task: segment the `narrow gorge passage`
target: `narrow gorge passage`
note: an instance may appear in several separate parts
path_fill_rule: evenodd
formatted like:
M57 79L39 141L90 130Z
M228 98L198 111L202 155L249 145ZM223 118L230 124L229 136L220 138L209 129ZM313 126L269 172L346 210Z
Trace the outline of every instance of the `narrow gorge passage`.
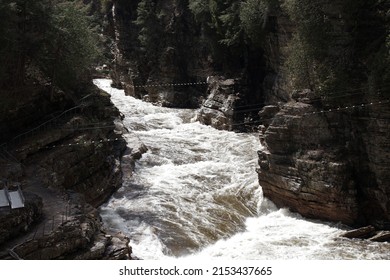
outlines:
M337 238L344 231L340 225L328 224L305 220L285 209L278 209L270 202L262 197L262 193L255 170L257 166L257 158L256 151L261 148L256 134L239 134L232 132L220 131L196 122L196 110L162 108L124 95L123 91L110 87L111 80L99 79L94 83L110 94L114 105L125 115L124 124L131 133L135 133L149 149L136 164L134 175L124 174L124 184L100 210L105 226L120 231L130 236L134 254L141 259L188 258L284 259L388 259L390 245L382 243L371 243L367 241L354 241Z

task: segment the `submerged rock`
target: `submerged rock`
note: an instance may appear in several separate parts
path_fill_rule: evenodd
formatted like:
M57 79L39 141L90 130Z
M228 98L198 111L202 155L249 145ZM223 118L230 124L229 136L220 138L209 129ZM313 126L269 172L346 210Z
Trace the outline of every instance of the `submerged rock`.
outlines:
M348 231L340 236L343 237L353 239L367 239L374 242L389 242L390 240L390 231L382 231L384 230L377 231L375 227L371 225L365 227L363 227Z
M375 227L374 227L370 225L370 226L360 228L348 231L342 235L342 237L351 238L368 238L373 236L376 230Z

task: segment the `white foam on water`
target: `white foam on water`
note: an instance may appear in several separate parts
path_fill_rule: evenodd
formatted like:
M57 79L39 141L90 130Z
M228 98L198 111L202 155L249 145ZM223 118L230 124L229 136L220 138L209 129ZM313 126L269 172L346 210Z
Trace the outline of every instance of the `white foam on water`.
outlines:
M242 134L217 130L194 121L196 111L162 108L125 95L122 90L111 88L109 80L99 79L94 81L96 85L110 94L112 102L125 116L124 125L138 136L149 149L136 164L135 172L100 210L105 225L130 236L134 254L141 259L194 258L263 259L364 259L389 258L389 244L379 244L362 241L341 240L338 236L345 231L336 225L307 220L284 209L277 209L270 201L263 199L256 172L257 164L257 152L261 147L256 134Z

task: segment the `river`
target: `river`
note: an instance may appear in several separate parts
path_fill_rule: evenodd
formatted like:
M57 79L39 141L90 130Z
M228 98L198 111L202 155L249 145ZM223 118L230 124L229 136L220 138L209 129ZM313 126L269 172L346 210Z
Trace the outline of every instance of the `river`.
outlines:
M273 260L286 259L390 259L390 244L348 240L337 237L347 229L342 225L304 219L300 216L285 209L278 209L268 200L263 197L257 178L257 150L261 149L257 135L222 131L203 125L196 121L197 110L162 108L125 95L123 91L110 87L110 80L100 79L94 81L96 85L110 94L112 102L125 115L124 124L131 133L135 133L149 149L136 164L134 174L124 174L124 184L100 210L105 226L124 233L131 238L130 244L135 255L141 259L154 260L177 258L203 259L221 258L246 260L251 259L269 259Z

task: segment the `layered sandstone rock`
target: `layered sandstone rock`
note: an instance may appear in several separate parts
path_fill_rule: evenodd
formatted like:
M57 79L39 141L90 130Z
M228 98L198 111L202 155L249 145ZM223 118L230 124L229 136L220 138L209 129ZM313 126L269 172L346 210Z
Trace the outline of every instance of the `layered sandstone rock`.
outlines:
M0 232L0 258L53 259L69 258L88 259L119 259L130 258L127 238L110 232L103 228L96 208L108 199L113 192L121 186L122 178L121 158L124 153L135 162L147 148L135 137L127 137L129 144L124 141L123 134L127 132L121 121L122 116L110 101L109 96L93 87L88 87L88 98L81 97L78 107L71 98L63 94L65 101L54 99L55 105L69 107L77 107L64 115L54 111L44 111L39 121L30 120L32 129L26 134L22 133L29 127L14 127L15 131L19 130L22 136L9 139L7 144L3 147L13 161L2 166L1 176L19 182L26 195L26 207L12 210L1 215ZM24 117L25 110L16 106L13 118ZM61 115L52 121L46 121L56 115ZM36 198L34 203L30 202L30 196ZM35 103L37 112L40 100ZM20 167L16 169L12 168L15 164ZM74 200L70 197L80 197ZM40 99L39 95L33 95ZM56 106L51 109L56 110Z
M390 171L389 158L390 105L387 93L379 90L375 93L368 91L370 83L363 77L356 77L360 81L354 81L361 86L361 93L351 84L351 90L342 92L329 92L320 96L318 92L307 89L293 91L286 67L286 60L289 50L289 43L296 27L280 9L271 15L270 22L274 23L273 28L267 38L268 42L264 49L268 69L263 82L264 98L266 106L260 114L262 121L260 128L260 141L265 148L259 152L259 181L265 196L271 198L279 207L286 207L307 217L346 223L356 226L372 224L377 229L390 229L390 189L388 185ZM333 2L324 8L333 31L330 36L334 36L333 47L324 48L326 55L333 58L339 56L343 50L352 50L356 47L350 45L352 36L359 36L349 28L356 23L349 18L343 18L339 4ZM374 18L365 20L363 28L372 29L377 28ZM358 50L353 50L354 61L363 64L367 62L364 57L359 57ZM366 16L379 12L365 10ZM369 70L363 68L364 75L370 76ZM349 81L345 81L344 86L348 86ZM367 38L354 38L363 41Z
M389 156L388 143L389 124L383 120L389 117L389 107L386 102L375 99L360 101L366 105L352 106L343 109L333 108L334 104L322 102L318 103L309 101L318 99L308 98L310 94L294 94L296 99L307 103L293 101L285 104L275 116L270 123L263 126L260 139L265 148L259 152L259 181L265 195L281 207L286 207L308 217L354 225L372 224L378 229L384 229L389 228L389 189L387 185L389 170L388 160Z
M207 96L203 101L200 108L197 112L196 119L203 124L208 125L221 130L239 131L241 132L252 131L254 125L259 117L257 113L260 109L260 103L256 103L250 102L250 95L252 94L249 90L243 79L238 78L234 79L229 79L219 76L210 76L207 78L208 84Z
M225 79L218 77L210 77L208 82L209 82L208 96L203 102L201 107L197 113L197 120L204 124L209 125L215 128L223 130L232 130L234 122L234 110L235 104L239 98L239 92L236 92L236 82L232 79Z
M330 129L326 118L321 114L311 114L318 111L313 105L297 102L292 102L285 104L262 136L265 149L259 152L259 181L265 196L269 198L277 205L281 207L287 207L308 217L352 224L356 223L358 219L357 189L352 178L353 171L349 162L343 155L342 147L338 146Z

